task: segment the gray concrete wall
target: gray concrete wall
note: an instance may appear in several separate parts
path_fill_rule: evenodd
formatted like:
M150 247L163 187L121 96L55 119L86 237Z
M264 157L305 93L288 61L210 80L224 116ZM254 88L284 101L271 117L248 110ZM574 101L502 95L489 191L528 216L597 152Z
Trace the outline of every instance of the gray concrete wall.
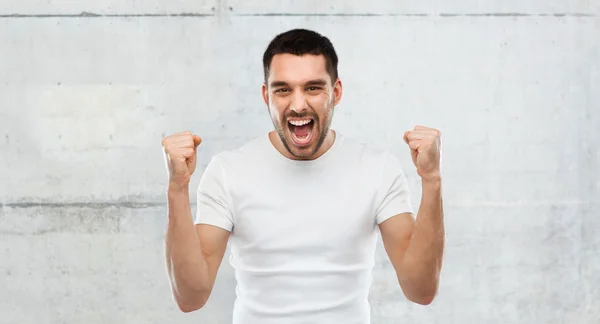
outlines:
M213 153L237 146L272 128L260 96L262 52L273 35L293 27L312 28L330 37L338 51L345 92L332 126L348 135L394 151L404 165L418 206L420 186L401 134L417 123L442 129L444 137L444 192L447 229L447 249L439 297L428 307L411 304L403 297L390 264L379 245L371 299L375 323L600 323L600 1L473 1L367 1L306 2L218 0L194 1L87 1L2 0L0 8L0 323L229 323L235 284L230 266L223 262L213 295L204 310L182 315L172 301L163 262L166 175L160 145L163 135L188 129L204 137L193 187Z

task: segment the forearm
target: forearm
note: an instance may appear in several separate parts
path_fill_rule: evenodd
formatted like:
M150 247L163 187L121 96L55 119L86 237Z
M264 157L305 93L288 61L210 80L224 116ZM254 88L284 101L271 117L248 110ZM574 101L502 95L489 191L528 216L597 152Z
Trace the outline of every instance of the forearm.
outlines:
M422 197L409 245L405 253L403 261L403 272L402 279L411 292L419 298L431 299L437 291L442 263L445 237L445 232L443 218L443 210L441 192L441 180L422 180Z
M180 305L190 303L194 304L203 303L202 299L206 299L210 289L208 267L206 260L202 252L200 242L193 224L189 199L189 191L186 187L185 189L177 191L169 189L168 194L168 221L165 240L166 260L169 277L175 298Z

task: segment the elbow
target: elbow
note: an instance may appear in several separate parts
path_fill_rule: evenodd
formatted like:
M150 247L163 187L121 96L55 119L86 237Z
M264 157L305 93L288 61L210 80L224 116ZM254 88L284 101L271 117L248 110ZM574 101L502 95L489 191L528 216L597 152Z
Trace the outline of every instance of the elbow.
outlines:
M431 304L435 298L435 294L425 294L427 295L416 296L412 296L407 298L412 302L421 305L426 306Z
M202 305L194 305L178 303L179 308L181 312L186 313L190 313L198 310L202 308L204 306Z
M184 297L175 293L174 295L176 304L181 312L186 313L190 313L198 310L204 307L208 300L208 295L203 293L198 293L191 295L193 296L188 296Z
M201 298L203 299L199 299L191 301L187 301L177 300L177 304L181 312L186 313L190 313L198 310L202 308L206 304L207 300L206 298Z
M437 295L438 291L438 280L434 280L433 282L427 282L426 284L422 284L414 285L414 280L412 285L407 283L403 286L401 285L403 291L406 298L410 301L417 304L425 306L430 305L434 300Z
M181 312L186 313L190 313L200 309L202 307L194 307L190 305L179 303L178 304L179 308Z
M429 305L433 302L437 295L439 290L440 277L439 270L435 274L419 275L410 275L398 276L400 285L405 296L408 300L414 303L425 306Z
M425 306L430 305L434 300L437 294L438 290L438 286L437 285L432 285L428 287L420 287L421 289L416 290L411 294L406 295L407 299L414 303Z

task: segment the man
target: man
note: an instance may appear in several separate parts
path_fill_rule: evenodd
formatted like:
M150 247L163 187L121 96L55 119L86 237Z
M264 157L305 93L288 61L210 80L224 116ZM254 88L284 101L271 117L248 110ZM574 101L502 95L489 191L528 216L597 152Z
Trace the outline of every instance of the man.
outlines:
M443 253L444 239L440 165L440 131L419 126L403 134L422 182L422 199L417 216L413 216L406 178L397 160L392 154L357 142L330 128L333 113L342 96L342 83L337 74L338 59L333 46L327 38L308 30L296 29L281 34L274 38L264 53L263 61L265 77L262 95L276 130L257 138L237 149L219 153L213 157L202 176L197 193L197 212L193 222L189 200L189 182L196 165L196 149L202 140L199 136L186 132L165 137L163 144L170 176L168 191L168 228L166 234L166 260L174 298L182 311L189 312L199 309L207 302L228 242L232 245L230 263L235 268L237 283L233 320L234 324L305 323L370 324L368 297L378 228L402 290L409 300L424 305L431 303L437 292Z

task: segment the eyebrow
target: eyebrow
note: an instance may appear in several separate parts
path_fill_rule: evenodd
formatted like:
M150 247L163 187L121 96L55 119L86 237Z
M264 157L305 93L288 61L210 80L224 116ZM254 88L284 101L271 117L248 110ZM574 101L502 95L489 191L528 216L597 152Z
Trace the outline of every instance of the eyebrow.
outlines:
M288 85L287 82L281 81L273 81L272 83L271 81L270 87L274 88L275 87L287 86Z
M327 83L327 81L323 79L318 79L316 80L312 80L307 82L306 85L316 85L325 86Z
M327 81L323 79L314 79L316 80L311 80L305 83L305 86L316 85L325 86L327 83ZM270 87L274 88L276 87L289 86L289 84L287 82L283 81L274 81L270 83Z

